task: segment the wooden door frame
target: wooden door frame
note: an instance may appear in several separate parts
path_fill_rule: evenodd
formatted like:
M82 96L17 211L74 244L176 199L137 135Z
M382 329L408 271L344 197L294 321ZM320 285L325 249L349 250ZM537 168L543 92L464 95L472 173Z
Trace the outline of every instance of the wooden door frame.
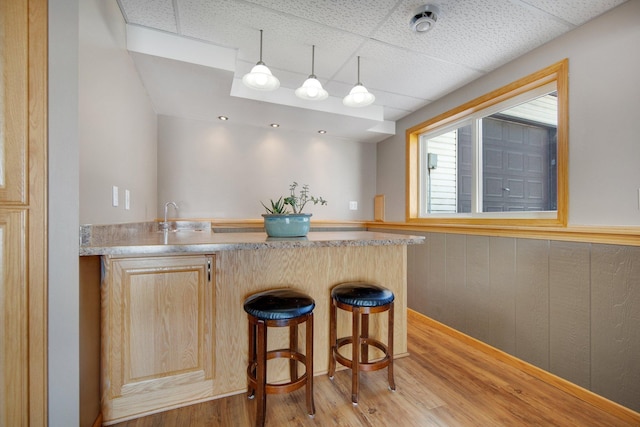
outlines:
M48 170L47 166L48 128L48 0L28 0L28 118L28 123L26 131L28 135L29 206L28 227L28 283L28 338L29 357L28 361L29 379L29 426L46 426L48 422L48 336L47 332L48 304L48 249L47 216L47 196Z

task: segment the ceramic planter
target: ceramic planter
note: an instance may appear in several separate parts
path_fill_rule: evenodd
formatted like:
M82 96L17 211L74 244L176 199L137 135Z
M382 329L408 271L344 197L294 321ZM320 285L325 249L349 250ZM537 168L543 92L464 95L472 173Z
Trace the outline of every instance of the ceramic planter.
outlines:
M299 213L301 214L263 214L265 231L269 237L302 237L306 236L310 228L310 220L311 214Z

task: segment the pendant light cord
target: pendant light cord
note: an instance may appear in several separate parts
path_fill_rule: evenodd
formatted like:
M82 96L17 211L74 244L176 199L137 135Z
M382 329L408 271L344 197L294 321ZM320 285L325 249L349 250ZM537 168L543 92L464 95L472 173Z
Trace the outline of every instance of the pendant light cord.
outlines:
M315 79L314 65L315 47L315 45L312 45L312 70L311 77L312 75Z
M262 58L262 54L263 36L263 31L261 28L260 33L260 46L259 63L263 64Z
M357 59L357 84L360 85L361 85L360 76L360 56L358 56Z

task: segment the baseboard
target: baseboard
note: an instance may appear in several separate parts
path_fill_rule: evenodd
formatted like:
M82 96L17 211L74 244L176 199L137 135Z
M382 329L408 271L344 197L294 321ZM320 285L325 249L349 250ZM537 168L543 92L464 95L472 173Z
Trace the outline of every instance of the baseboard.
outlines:
M103 419L102 412L100 412L97 417L92 426L93 427L102 427L102 423Z
M435 329L495 358L500 361L518 369L530 375L578 398L623 420L640 425L640 413L610 400L582 387L568 381L483 342L441 323L429 317L410 309L407 309L408 318L413 317Z

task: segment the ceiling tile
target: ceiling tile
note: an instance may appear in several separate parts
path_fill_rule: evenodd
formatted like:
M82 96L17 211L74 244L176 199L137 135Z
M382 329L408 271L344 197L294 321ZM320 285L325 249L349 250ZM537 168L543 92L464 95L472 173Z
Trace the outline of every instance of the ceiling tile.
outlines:
M121 6L126 22L170 32L177 32L175 13L172 0L118 0Z
M362 84L371 90L379 89L391 93L409 96L426 100L434 100L455 89L479 77L481 73L451 63L445 62L422 55L418 55L410 51L397 48L381 42L369 41L360 50L358 54L361 55L361 68L360 75ZM357 71L355 60L353 66L348 69L343 69L336 78L341 81L350 81L355 83Z
M477 70L488 71L534 48L543 44L571 28L548 18L546 14L534 11L510 0L444 0L439 3L440 12L435 26L429 32L418 34L410 29L409 22L415 11L414 2L404 1L374 35L375 39L419 53Z
M253 4L234 1L220 1L213 3L209 0L179 0L179 11L182 35L211 41L216 44L238 48L238 59L255 64L259 59L259 30L263 28L263 61L273 70L289 70L307 76L311 73L311 47L315 44L315 74L320 78L329 78L336 73L366 39L348 32L297 18Z
M398 2L397 0L351 0L347 1L327 0L248 0L249 2L312 22L319 23L334 28L340 28L356 34L367 36L371 34L386 18Z
M521 1L567 21L575 25L580 25L590 20L606 11L615 7L625 2L627 0L565 0L561 1L555 0L521 0Z

